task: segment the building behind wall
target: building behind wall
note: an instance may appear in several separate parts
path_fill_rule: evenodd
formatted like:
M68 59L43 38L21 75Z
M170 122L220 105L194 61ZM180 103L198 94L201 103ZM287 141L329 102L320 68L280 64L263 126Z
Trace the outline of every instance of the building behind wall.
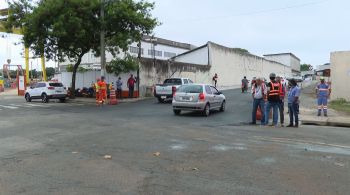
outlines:
M349 85L350 81L350 51L341 51L339 52L332 52L330 58L331 62L330 66L331 72L332 89L331 98L334 99L343 98L347 100L348 101L350 101L350 89Z
M146 58L160 60L167 60L175 56L188 51L195 48L193 45L185 43L178 42L156 37L152 37L147 35L144 35L141 41L141 57ZM80 67L87 68L85 69L100 70L101 68L101 57L96 57L94 53L91 51L83 56L82 61ZM133 43L129 45L127 53L135 57L139 56L138 55L139 51L138 43ZM68 65L75 63L68 60L60 64L60 72L65 72ZM106 52L106 61L107 63L114 59L113 55L109 52ZM124 53L122 52L117 55L117 57L122 58L124 57Z
M287 66L291 68L293 77L297 76L301 76L300 65L301 67L300 60L297 56L292 53L279 53L277 54L268 54L264 55L265 59L278 62Z

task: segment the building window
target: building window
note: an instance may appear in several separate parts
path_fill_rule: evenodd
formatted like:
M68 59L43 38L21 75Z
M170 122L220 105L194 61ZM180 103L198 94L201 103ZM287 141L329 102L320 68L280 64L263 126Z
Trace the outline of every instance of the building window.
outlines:
M139 52L139 48L137 47L130 46L129 49L130 53L138 54ZM141 53L143 56L144 51L143 47L142 49L141 47Z
M176 56L176 53L168 52L164 52L164 57L168 57L171 58Z
M152 50L148 50L148 55L155 56L153 55L160 57L162 57L162 51ZM155 51L155 55L154 53Z

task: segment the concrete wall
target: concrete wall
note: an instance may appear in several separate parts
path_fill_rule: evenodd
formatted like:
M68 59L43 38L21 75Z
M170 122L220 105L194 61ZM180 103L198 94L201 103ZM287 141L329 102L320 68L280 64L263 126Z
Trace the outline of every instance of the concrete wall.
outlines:
M330 57L331 64L330 69L331 67L331 73L332 89L331 98L334 99L343 98L347 100L348 101L350 101L350 89L349 85L350 81L350 51L345 51L341 52L335 52L331 53L331 59Z
M195 64L204 65L208 65L209 63L208 54L209 56L209 51L207 46L203 46L203 47L196 49L188 53L186 53L175 58L174 57L174 61L178 62Z
M226 87L236 87L241 85L241 81L244 76L247 76L247 79L250 80L254 77L263 77L267 79L269 78L269 74L273 72L277 74L282 76L287 77L291 76L291 71L290 67L284 65L276 62L267 60L261 57L249 54L245 54L239 53L233 49L221 46L213 43L209 43L209 50L211 70L210 71L210 76L206 81L211 83L211 79L216 72L219 78L218 81L218 85L223 88Z
M76 78L76 88L90 87L92 83L96 83L96 78L100 77L101 74L100 71L87 71L89 72L81 73L77 73ZM71 86L72 73L70 72L63 72L55 75L53 79L57 79L58 81L63 83L64 86L69 87ZM106 77L106 82L109 83L114 83L117 81L118 77L113 74L107 74ZM130 73L126 74L121 74L120 77L122 78L123 84L123 89L127 91L127 87L126 82L130 75ZM136 72L132 72L135 76L136 76Z

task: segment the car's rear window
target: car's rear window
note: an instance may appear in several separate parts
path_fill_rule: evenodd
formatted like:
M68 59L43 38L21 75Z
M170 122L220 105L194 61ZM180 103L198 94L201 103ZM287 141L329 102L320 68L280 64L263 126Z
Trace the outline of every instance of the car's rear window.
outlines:
M166 79L164 82L164 84L175 85L181 85L182 84L181 79Z
M203 86L199 85L185 85L181 86L177 91L179 92L188 93L202 93L203 91Z
M58 87L63 87L63 84L61 83L49 83L49 86Z

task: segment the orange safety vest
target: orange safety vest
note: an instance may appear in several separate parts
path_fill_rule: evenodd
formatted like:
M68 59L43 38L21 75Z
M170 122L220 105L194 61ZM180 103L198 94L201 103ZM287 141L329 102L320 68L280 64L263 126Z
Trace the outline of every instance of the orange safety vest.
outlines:
M279 90L280 88L280 97L283 97L281 98L285 97L285 89L283 88L285 88L283 84L284 83L280 83Z
M281 92L280 91L280 83L276 82L275 83L271 82L270 81L272 89L270 89L269 94L270 98L272 96L279 96Z
M102 90L107 90L107 86L105 82L103 81L99 81L98 84L99 90L104 91Z

